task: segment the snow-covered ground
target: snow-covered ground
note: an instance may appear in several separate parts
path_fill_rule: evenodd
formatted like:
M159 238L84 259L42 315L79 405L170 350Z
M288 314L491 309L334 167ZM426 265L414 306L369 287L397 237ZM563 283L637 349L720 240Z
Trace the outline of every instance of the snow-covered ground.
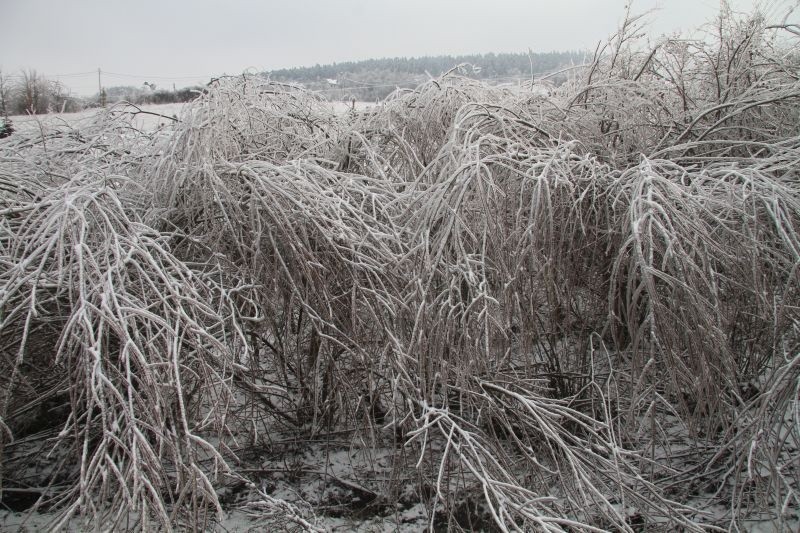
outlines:
M409 482L395 502L376 498L370 487L381 483L376 480L389 475L396 449L384 447L369 451L350 447L325 446L315 442L293 452L285 452L278 443L271 454L265 449L261 458L251 460L247 469L254 485L235 483L220 489L217 494L223 507L222 519L209 522L206 531L237 533L262 531L311 530L330 532L412 532L425 530L431 523L442 524L441 516L436 522ZM14 512L0 507L0 531L40 531L51 530L59 517L53 512ZM78 516L60 527L59 531L74 532L85 531L87 526ZM137 523L138 516L132 510L127 530Z
M25 132L38 129L42 126L55 127L62 125L73 127L78 127L91 121L104 109L94 108L77 113L61 113L42 115L18 115L9 117L16 131ZM135 115L133 125L149 132L156 129L161 125L171 121L166 117L177 117L184 104L179 102L172 104L150 105L135 106L142 111ZM124 107L127 111L136 111L134 107L117 104L108 108L118 107L121 111Z
M42 115L17 115L9 117L16 131L23 132L28 132L39 129L43 126L54 127L61 125L72 127L79 127L92 121L103 109L95 108L76 113L58 113ZM170 122L169 117L178 117L185 104L181 103L133 106L121 104L110 106L106 109L116 109L133 113L133 126L145 131L153 131ZM353 110L353 104L344 102L331 102L331 106L336 113L343 114ZM369 109L377 104L367 102L355 102L355 110L359 111Z
M332 107L336 113L340 114L352 111L355 108L356 111L360 111L367 110L375 106L381 104L377 104L370 102L363 102L357 101L353 103L347 102L331 102Z

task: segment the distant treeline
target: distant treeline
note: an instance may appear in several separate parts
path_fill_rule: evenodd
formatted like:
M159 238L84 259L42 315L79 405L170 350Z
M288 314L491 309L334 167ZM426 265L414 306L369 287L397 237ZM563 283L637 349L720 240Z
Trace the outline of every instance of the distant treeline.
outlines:
M33 69L23 70L18 74L9 75L0 70L0 117L11 115L39 114L80 111L87 108L96 107L123 101L139 104L159 104L187 102L197 97L206 88L201 86L189 87L178 89L161 89L151 83L146 83L141 86L119 86L104 88L99 93L92 96L82 97L72 95L67 87L59 81L51 79Z
M192 86L174 90L164 89L158 89L155 84L145 84L141 87L131 86L118 86L105 89L105 96L107 103L112 103L121 101L125 101L137 104L158 104L179 103L188 102L194 99L206 89L202 86Z
M0 115L4 116L20 114L41 114L51 112L69 112L79 110L82 104L74 98L69 95L69 90L58 81L50 79L33 69L19 71L19 74L9 75L0 70Z
M275 81L300 83L308 89L322 91L332 100L351 99L370 101L383 99L398 87L411 88L432 76L438 76L459 65L466 64L470 66L463 72L471 77L484 80L495 80L499 83L534 77L554 72L572 64L581 64L587 60L588 52L580 51L564 51L539 53L493 53L452 56L447 55L412 58L401 57L355 61L269 71L264 73Z

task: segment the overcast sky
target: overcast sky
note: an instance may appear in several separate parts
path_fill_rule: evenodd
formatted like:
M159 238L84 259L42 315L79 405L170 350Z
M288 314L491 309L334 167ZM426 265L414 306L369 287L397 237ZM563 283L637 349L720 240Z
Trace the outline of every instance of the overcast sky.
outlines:
M97 92L97 68L103 69L103 86L140 85L146 80L168 88L174 83L179 87L207 81L210 76L253 69L258 71L371 58L449 54L592 49L618 27L627 0L261 0L0 0L0 67L6 74L18 73L20 68L34 68L48 77L57 78L81 95ZM633 10L638 13L658 8L651 16L651 32L657 34L695 27L712 19L719 10L719 0L633 0ZM749 11L757 0L734 0L735 8Z

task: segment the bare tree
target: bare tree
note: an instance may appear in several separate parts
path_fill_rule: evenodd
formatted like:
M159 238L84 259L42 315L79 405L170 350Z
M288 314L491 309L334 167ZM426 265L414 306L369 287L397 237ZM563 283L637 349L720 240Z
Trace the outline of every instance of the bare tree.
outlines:
M34 69L21 70L21 76L17 90L18 107L21 112L31 114L40 114L47 113L49 102L48 80Z
M52 111L61 113L78 111L81 107L78 101L71 96L69 88L59 81L51 80L46 83L48 98Z
M8 116L8 111L10 92L10 86L6 77L0 69L0 114L5 117Z

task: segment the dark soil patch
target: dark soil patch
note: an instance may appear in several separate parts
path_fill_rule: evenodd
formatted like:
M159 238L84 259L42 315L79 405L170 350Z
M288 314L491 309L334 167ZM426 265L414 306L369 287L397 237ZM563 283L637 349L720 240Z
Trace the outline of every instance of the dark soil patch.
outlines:
M41 496L41 492L27 489L18 489L5 487L2 491L0 499L0 508L13 512L24 512L33 507Z

